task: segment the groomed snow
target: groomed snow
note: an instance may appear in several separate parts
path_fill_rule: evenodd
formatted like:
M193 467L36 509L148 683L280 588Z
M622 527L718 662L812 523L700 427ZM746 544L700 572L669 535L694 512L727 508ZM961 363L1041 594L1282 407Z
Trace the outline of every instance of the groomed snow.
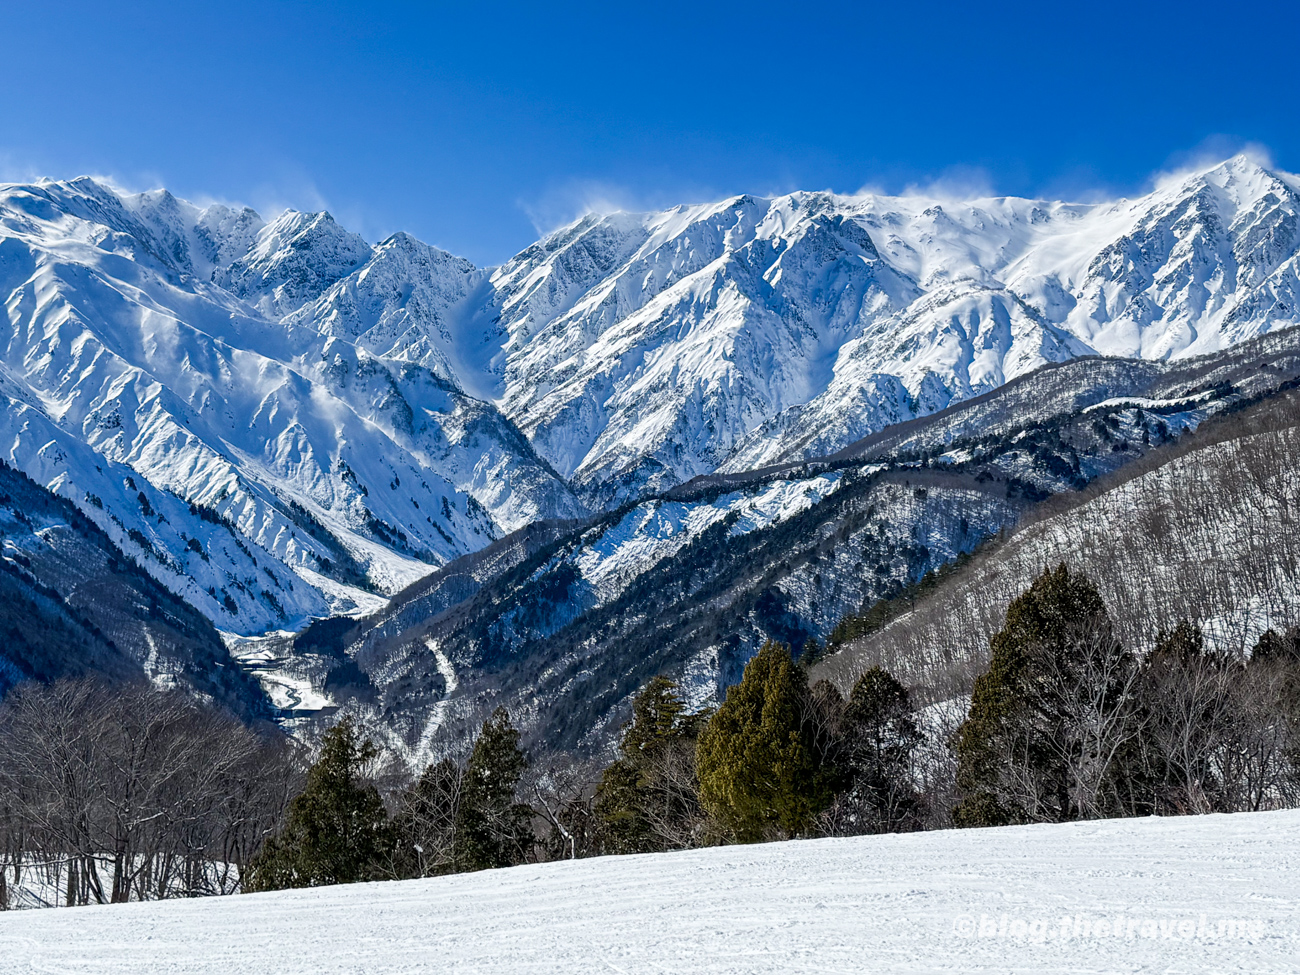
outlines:
M0 968L7 972L254 973L592 973L990 972L1005 973L1208 972L1294 973L1300 970L1300 810L1270 813L1105 822L810 841L559 863L435 879L188 901L9 913L0 917ZM1083 932L1083 921L1119 926L1121 934Z

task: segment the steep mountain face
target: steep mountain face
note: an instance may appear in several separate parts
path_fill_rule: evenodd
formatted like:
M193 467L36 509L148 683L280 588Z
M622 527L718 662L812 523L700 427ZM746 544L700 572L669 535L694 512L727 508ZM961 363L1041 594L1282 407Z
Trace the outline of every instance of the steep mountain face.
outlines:
M933 412L1049 363L1091 353L1161 359L1212 351L1296 320L1297 181L1240 157L1131 201L1088 206L1009 199L965 201L801 193L765 200L743 197L712 206L587 218L521 253L492 276L504 357L492 363L501 404L546 458L598 507L615 504L713 470L739 471L831 453L890 424Z
M401 241L373 249L323 215L286 214L265 227L255 213L218 207L199 210L164 193L125 196L86 180L0 188L0 284L9 324L0 349L6 459L79 507L128 554L225 630L251 634L378 602L370 593L393 590L531 520L582 512L569 490L495 406L468 395L442 373L420 362L375 355L346 328L273 316L310 302L343 280L354 296L383 275Z
M354 623L313 626L286 655L334 704L359 708L389 735L389 745L418 767L498 704L505 703L536 746L600 748L616 730L630 696L657 672L680 678L696 705L717 699L764 639L779 639L797 648L810 639L825 640L843 617L887 599L1019 522L1026 510L1051 495L1070 493L1198 429L1209 418L1261 407L1300 384L1300 330L1288 328L1211 355L1168 362L1091 357L1043 367L978 398L872 436L831 457L745 474L712 474L584 523L539 525L446 567L398 597L383 612Z
M185 686L249 718L271 718L272 707L256 680L231 663L225 647L209 620L193 606L164 588L117 548L106 535L68 501L58 497L0 461L0 694L24 679L48 680L93 675L112 681L149 679L162 686Z
M213 280L235 295L250 300L261 311L274 318L283 316L318 296L323 290L371 258L371 247L361 238L340 228L328 213L308 214L289 211L259 231L246 253L214 273Z
M482 269L400 233L372 247L324 214L285 213L268 222L249 209L192 206L164 191L127 195L88 179L0 187L0 289L9 323L0 350L6 460L79 507L125 552L226 631L245 635L298 627L312 617L364 610L441 567L537 521L576 519L633 506L694 479L800 463L996 390L1042 366L1100 353L1158 363L1222 349L1298 320L1297 180L1240 157L1166 184L1139 200L1083 205L1001 198L969 201L820 193L729 200L654 213L590 215L548 236L496 269Z

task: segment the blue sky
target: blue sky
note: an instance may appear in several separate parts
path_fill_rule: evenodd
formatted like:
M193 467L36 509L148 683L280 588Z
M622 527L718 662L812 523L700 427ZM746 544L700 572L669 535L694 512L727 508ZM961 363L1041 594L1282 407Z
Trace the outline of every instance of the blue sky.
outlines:
M165 185L184 197L246 202L264 210L325 207L373 241L399 228L483 263L496 263L590 206L660 206L750 192L875 187L891 191L934 182L1025 195L1082 196L1141 192L1154 172L1253 143L1265 146L1280 167L1300 171L1300 74L1294 68L1300 5L1269 2L1029 4L947 3L540 3L149 2L20 2L0 9L5 44L0 63L0 178L103 174L133 189Z

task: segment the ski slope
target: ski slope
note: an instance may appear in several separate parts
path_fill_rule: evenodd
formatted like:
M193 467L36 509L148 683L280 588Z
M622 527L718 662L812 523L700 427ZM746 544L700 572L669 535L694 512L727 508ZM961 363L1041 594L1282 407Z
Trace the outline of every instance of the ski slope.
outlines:
M1135 820L810 841L536 865L455 877L200 900L8 913L0 917L0 971L17 973L458 973L846 973L996 972L1001 973L1184 972L1300 973L1300 811Z

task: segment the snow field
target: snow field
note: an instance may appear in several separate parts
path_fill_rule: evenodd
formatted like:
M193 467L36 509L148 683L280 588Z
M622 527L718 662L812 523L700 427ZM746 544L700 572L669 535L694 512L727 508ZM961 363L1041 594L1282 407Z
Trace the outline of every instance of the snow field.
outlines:
M1131 820L807 841L536 865L451 877L211 899L0 914L0 971L18 973L370 973L686 973L921 973L1300 972L1300 811Z

